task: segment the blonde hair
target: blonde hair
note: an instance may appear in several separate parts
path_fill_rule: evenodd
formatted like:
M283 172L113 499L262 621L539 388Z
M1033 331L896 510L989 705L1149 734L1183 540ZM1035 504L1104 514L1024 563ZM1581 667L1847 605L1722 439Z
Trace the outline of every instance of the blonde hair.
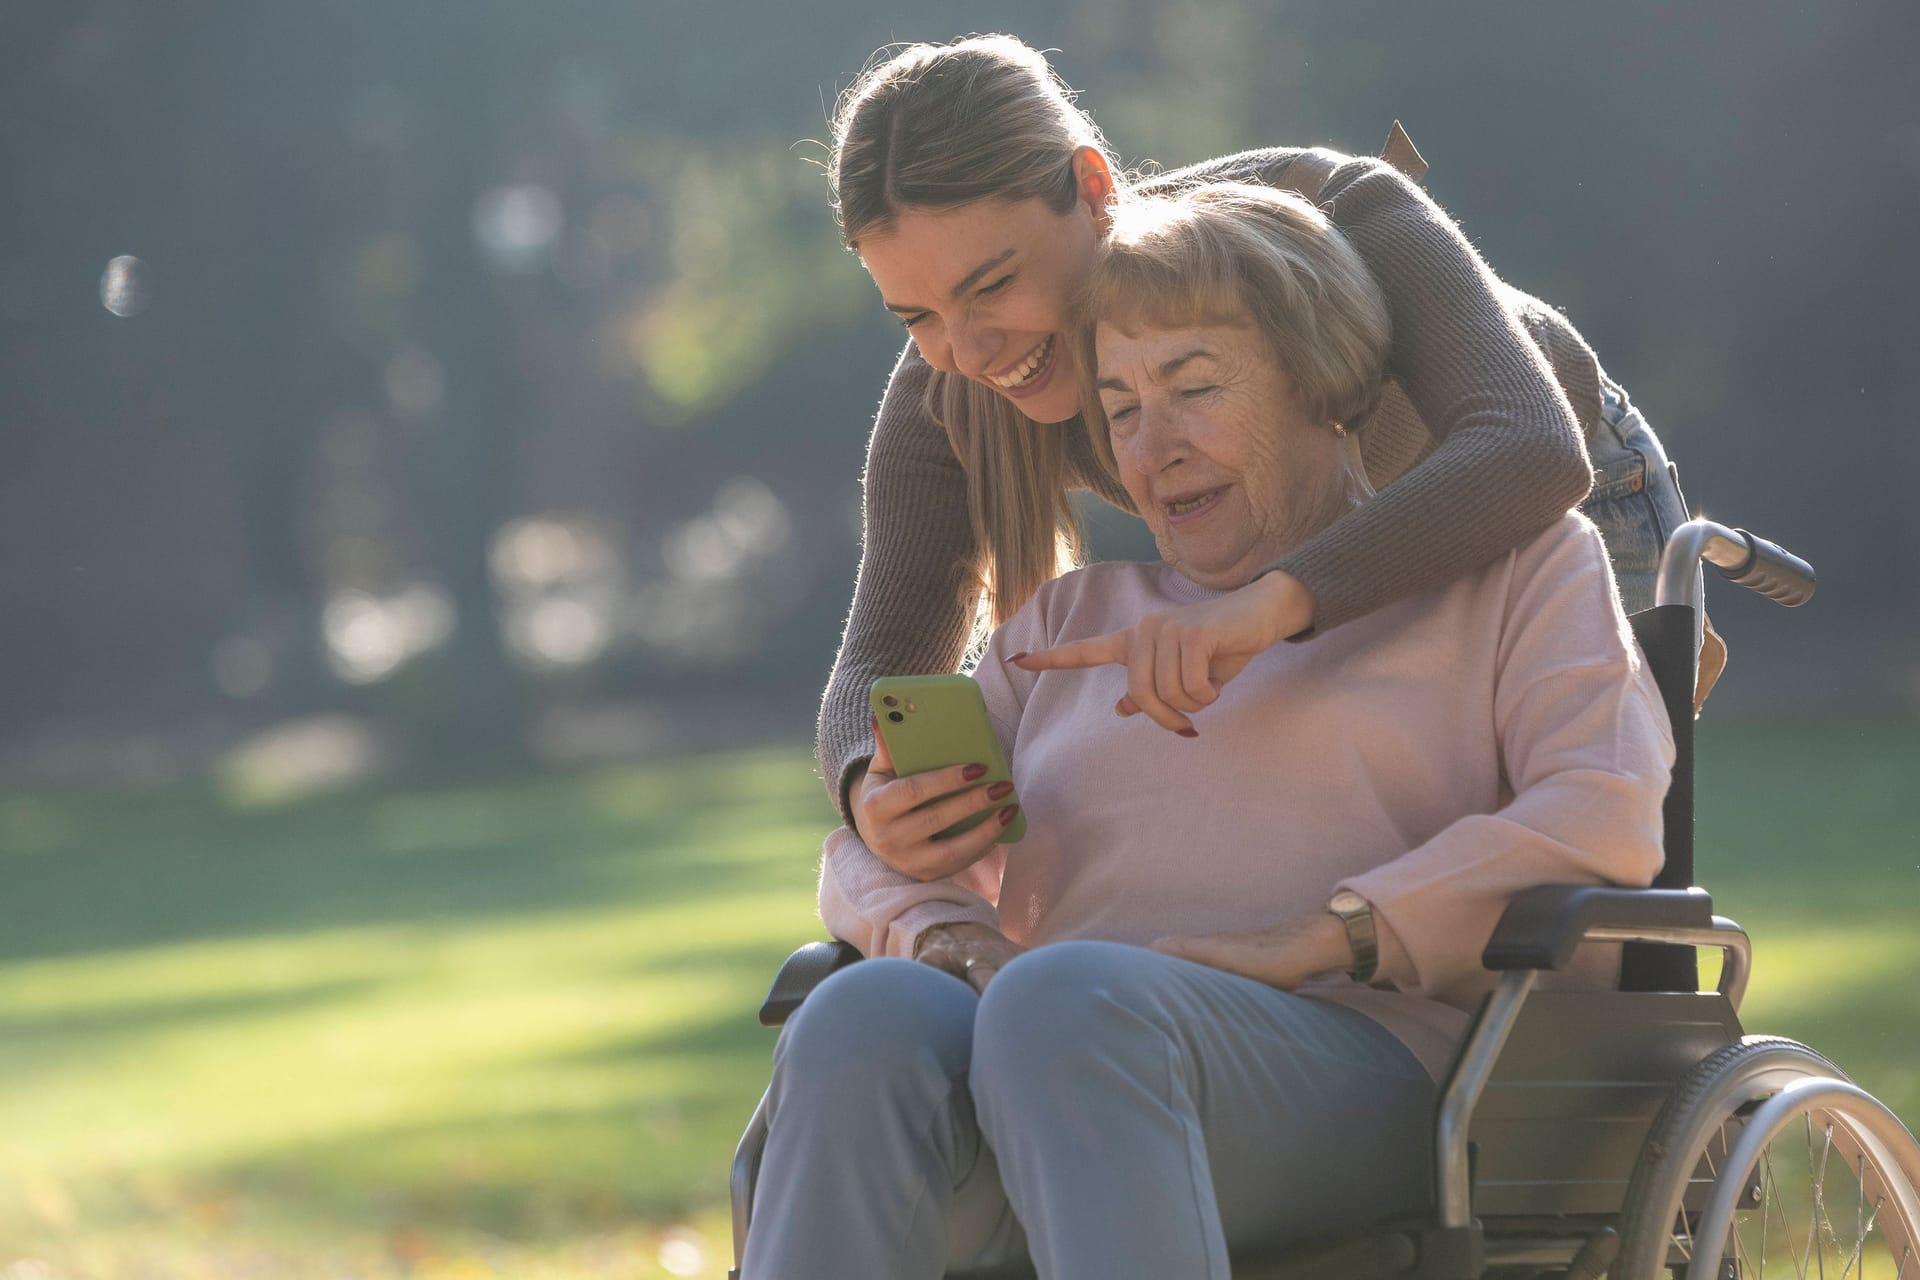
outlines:
M1072 158L1081 147L1093 147L1119 173L1104 139L1042 54L1009 35L985 35L943 44L913 44L869 65L840 98L834 116L828 174L832 202L845 244L852 250L866 233L886 230L903 209L952 209L984 199L1041 200L1057 215L1068 212L1078 197ZM1070 438L1065 431L1032 422L1001 395L963 376L934 372L926 401L965 468L978 574L993 624L1010 618L1043 582L1085 560L1085 533L1069 500Z

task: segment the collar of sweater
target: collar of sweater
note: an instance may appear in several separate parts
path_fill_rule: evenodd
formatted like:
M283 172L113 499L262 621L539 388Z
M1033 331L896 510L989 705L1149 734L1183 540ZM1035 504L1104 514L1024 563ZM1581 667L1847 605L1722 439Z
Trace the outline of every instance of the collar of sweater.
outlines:
M1218 599L1239 588L1221 589L1206 587L1188 578L1173 566L1162 561L1157 563L1159 588L1168 599L1180 604L1194 604Z

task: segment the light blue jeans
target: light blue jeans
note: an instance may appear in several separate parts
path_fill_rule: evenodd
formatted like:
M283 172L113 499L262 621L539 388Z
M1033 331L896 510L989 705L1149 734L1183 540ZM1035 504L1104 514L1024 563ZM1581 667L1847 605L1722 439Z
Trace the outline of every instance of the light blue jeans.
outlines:
M1351 1231L1382 1215L1418 1212L1430 1202L1434 1085L1410 1051L1363 1014L1142 948L1081 940L1048 945L1015 958L978 998L967 984L927 966L894 958L859 962L816 988L779 1037L768 1101L768 1130L742 1268L743 1280L932 1280L944 1274L1032 1264L1044 1280L1228 1280L1230 1250Z
M1603 379L1602 421L1588 444L1596 476L1593 490L1580 509L1597 525L1608 551L1623 608L1630 615L1652 607L1659 557L1673 531L1690 516L1679 486L1677 468L1668 459L1658 438L1622 389Z

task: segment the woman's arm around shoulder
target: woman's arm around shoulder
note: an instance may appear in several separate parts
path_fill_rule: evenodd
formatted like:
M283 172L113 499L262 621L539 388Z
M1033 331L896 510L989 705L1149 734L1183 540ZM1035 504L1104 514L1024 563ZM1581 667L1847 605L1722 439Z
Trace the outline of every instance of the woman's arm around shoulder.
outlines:
M1592 484L1583 431L1543 352L1529 338L1502 285L1453 223L1419 187L1382 160L1348 157L1332 165L1317 201L1360 253L1387 298L1393 334L1389 370L1439 443L1431 455L1364 506L1284 556L1275 567L1301 581L1313 595L1315 629L1337 625L1409 595L1440 587L1524 544L1583 498Z
M967 477L942 428L933 418L926 393L933 372L909 342L894 370L874 423L863 480L863 543L853 603L819 715L816 741L820 768L845 821L854 823L848 792L875 751L867 693L877 677L950 672L957 668L970 630L979 587L974 567L976 549L968 510Z

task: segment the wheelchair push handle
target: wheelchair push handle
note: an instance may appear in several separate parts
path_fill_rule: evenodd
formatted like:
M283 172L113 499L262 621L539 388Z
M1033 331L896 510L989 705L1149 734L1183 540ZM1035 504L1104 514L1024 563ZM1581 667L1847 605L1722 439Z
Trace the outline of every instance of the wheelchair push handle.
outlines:
M1811 564L1776 544L1742 529L1729 528L1704 518L1691 519L1674 531L1661 560L1656 587L1656 605L1694 603L1699 586L1700 560L1711 562L1726 579L1755 591L1789 608L1805 604L1813 596L1817 577Z
M1814 593L1816 582L1815 572L1810 564L1783 548L1744 529L1735 529L1736 533L1745 541L1749 554L1742 563L1731 568L1717 565L1720 573L1730 581L1755 591L1787 607L1795 607L1806 603Z

